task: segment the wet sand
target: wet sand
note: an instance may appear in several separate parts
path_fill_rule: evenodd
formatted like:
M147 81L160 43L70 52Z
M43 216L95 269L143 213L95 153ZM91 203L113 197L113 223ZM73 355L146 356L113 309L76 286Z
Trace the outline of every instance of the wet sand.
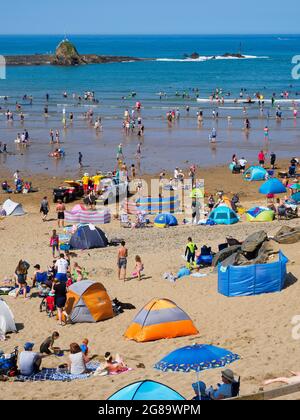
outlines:
M218 108L219 117L216 121L212 117L212 110L218 107L212 104L198 104L192 103L188 114L182 102L169 99L165 102L147 102L141 114L145 128L145 135L140 139L136 133L125 137L122 127L122 118L126 107L130 110L135 105L135 101L108 101L95 105L88 102L78 105L72 100L55 97L49 105L49 117L45 119L42 113L44 102L40 100L31 106L22 106L26 121L22 125L16 112L14 122L6 122L4 112L8 108L14 110L12 99L5 105L0 113L0 141L8 144L8 155L0 155L0 165L4 165L12 169L26 170L36 173L46 172L50 175L60 175L72 173L78 168L78 153L82 152L85 169L92 172L99 169L110 170L116 166L117 146L122 142L125 158L127 164L135 163L135 155L138 142L142 142L141 172L154 174L163 170L173 170L175 166L185 167L189 164L195 164L201 167L208 167L230 163L233 154L238 152L239 158L243 156L250 162L257 162L257 154L262 148L266 153L275 152L280 158L288 158L298 153L300 138L298 131L298 120L293 118L291 105L282 106L284 118L280 124L274 118L276 108L265 107L264 114L260 114L258 104L247 106L247 114L243 114L243 107L225 105ZM83 113L90 109L94 110L94 121L97 116L102 116L103 132L97 133L91 124L83 118ZM31 139L30 147L26 148L14 143L17 133L22 133L26 127L29 132ZM170 126L166 120L166 112L180 107L181 118ZM59 128L61 144L49 145L49 130ZM68 121L66 130L62 125L62 112L64 107L68 116L70 112L74 112L74 120L72 124ZM66 154L65 159L57 160L47 156L58 147L62 148ZM208 139L213 126L217 129L218 135L216 144L211 144ZM202 126L198 126L196 114L199 109L203 109L204 121ZM246 115L250 118L251 128L248 132L242 129ZM263 130L267 124L270 129L269 141L265 141ZM230 114L231 122L226 119ZM270 119L266 116L270 112Z

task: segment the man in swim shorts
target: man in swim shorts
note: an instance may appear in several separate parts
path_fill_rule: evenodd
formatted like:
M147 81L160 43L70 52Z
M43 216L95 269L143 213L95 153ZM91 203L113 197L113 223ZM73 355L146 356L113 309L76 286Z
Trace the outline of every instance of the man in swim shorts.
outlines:
M124 246L126 245L125 241L121 241L121 246L118 251L118 257L117 261L118 271L118 277L120 281L121 279L121 273L123 270L123 280L125 283L126 277L127 261L128 255L128 251L126 247Z

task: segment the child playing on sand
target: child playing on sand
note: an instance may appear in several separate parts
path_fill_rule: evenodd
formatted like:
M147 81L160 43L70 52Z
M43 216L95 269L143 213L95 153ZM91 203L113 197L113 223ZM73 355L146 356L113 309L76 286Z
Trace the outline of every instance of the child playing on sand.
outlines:
M133 279L134 278L138 278L139 281L141 281L141 273L143 272L144 268L144 266L142 262L141 257L137 255L135 258L135 270L132 274Z
M53 230L52 235L50 239L50 247L52 247L52 250L53 258L56 258L55 252L56 250L59 255L59 236L57 234L56 230Z
M55 331L52 335L44 340L40 347L40 353L43 354L51 355L53 350L54 353L55 348L53 347L54 343L54 341L58 339L59 337L59 333Z

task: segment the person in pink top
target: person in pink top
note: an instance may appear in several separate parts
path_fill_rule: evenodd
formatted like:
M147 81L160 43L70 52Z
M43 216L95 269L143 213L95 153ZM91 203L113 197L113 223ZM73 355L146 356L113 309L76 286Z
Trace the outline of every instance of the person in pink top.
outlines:
M258 159L260 166L264 167L265 161L265 155L263 151L264 150L261 150L258 155Z
M59 256L59 236L57 234L56 230L53 230L52 235L50 239L50 247L52 247L52 251L54 259L56 257L55 255L56 249Z

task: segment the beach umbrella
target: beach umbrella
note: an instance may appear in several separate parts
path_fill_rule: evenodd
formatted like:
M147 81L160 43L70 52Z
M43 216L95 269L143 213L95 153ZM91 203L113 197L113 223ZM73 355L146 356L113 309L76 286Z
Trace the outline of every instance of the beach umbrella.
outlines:
M286 188L279 179L275 178L272 178L267 181L259 188L259 192L262 194L266 195L271 194L279 194L284 193L287 191Z
M178 400L185 400L185 398L175 391L167 386L163 384L154 381L148 380L136 382L125 387L118 391L108 398L108 400L119 400L123 401L128 400L154 400L152 401L163 400L169 401Z
M199 372L210 369L219 368L223 367L241 358L240 357L228 350L211 345L203 344L204 345L195 344L193 345L180 348L170 353L159 362L155 364L154 368L166 372L182 372L187 373L192 372L196 372L197 376L197 382L199 382ZM200 388L199 393L200 395Z

